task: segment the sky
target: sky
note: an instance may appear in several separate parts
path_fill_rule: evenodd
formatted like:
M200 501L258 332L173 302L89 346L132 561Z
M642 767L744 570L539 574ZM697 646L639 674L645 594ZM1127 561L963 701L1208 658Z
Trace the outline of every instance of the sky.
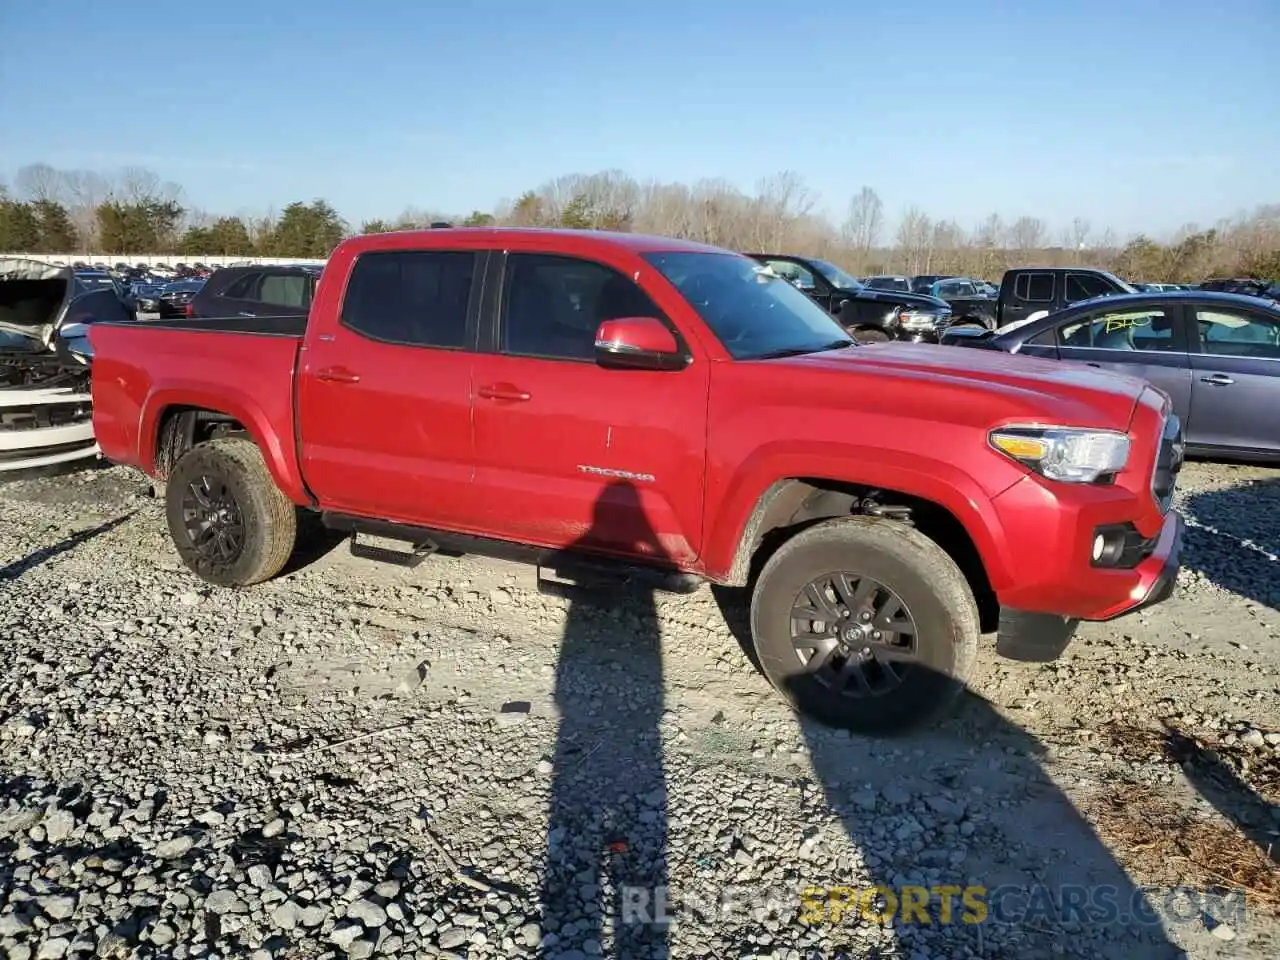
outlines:
M1057 232L1079 216L1120 233L1166 234L1189 222L1205 224L1280 199L1280 0L1021 0L761 3L756 0L650 0L641 4L592 0L401 0L222 0L207 4L121 0L61 0L55 3L0 3L0 183L31 162L107 172L140 165L182 185L187 204L215 213L262 213L293 201L326 197L351 222L396 215L408 207L462 214L494 205L563 174L619 169L641 180L725 179L746 191L778 171L796 171L836 223L863 184L879 192L891 223L908 204L972 227L989 214L1041 216Z

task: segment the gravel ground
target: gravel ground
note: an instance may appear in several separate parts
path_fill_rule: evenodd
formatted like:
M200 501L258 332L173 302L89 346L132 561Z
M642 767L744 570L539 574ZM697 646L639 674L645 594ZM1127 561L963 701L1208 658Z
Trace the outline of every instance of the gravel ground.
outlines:
M1176 597L1143 615L1085 627L1062 661L1043 666L984 659L961 710L932 731L869 742L797 721L753 671L729 627L741 625L741 598L705 590L689 596L631 596L596 605L538 594L530 570L486 560L433 558L412 572L353 560L342 547L314 530L289 575L245 592L213 591L180 568L143 477L118 467L0 484L0 953L8 958L115 957L702 957L1278 957L1280 878L1263 850L1280 832L1280 470L1192 464L1183 473L1181 506L1193 526ZM830 909L854 888L952 885L1022 889L981 923L941 923L941 908L892 925ZM1079 884L1111 891L1124 917L1137 884L1248 886L1247 912L1153 894L1166 922L1147 925L1055 916L1029 890ZM641 923L653 889L666 890L668 925ZM799 897L811 885L834 899Z

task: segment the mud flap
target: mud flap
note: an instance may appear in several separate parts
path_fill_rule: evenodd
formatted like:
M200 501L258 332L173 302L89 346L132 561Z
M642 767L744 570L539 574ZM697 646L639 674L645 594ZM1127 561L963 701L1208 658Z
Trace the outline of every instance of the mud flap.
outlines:
M996 652L1005 658L1027 662L1048 662L1058 659L1066 649L1074 635L1079 620L1056 615L1031 612L1001 607L996 645Z

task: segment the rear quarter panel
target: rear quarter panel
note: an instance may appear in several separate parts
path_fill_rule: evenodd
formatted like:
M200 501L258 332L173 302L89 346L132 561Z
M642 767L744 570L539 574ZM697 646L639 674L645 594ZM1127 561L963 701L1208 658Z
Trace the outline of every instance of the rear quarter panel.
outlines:
M239 420L258 445L279 488L296 503L310 502L301 477L294 438L294 377L300 337L208 331L194 332L164 326L99 324L89 329L93 351L92 392L95 432L104 456L115 462L132 465L155 477L158 430L165 412L177 408L200 408L224 414Z

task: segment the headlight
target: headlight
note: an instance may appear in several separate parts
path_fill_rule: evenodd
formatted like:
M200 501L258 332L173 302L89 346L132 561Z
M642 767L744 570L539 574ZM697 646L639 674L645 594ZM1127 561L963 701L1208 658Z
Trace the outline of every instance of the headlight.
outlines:
M1126 434L1114 431L1067 428L1011 427L994 430L989 438L993 447L1005 455L1050 479L1067 482L1092 483L1103 477L1118 473L1127 463L1131 442Z
M898 319L903 327L916 329L934 327L944 315L937 313L903 309L898 312Z

